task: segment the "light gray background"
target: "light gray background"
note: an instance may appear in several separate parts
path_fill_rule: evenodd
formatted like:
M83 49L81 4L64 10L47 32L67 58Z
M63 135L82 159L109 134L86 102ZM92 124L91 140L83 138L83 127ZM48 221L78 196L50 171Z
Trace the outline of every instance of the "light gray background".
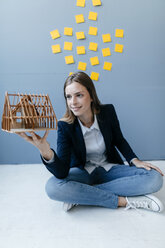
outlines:
M164 30L165 22L164 14L165 4L165 0L140 0L136 1L128 0L102 0L102 7L92 7L92 0L86 0L86 8L76 7L76 0L69 1L67 0L39 0L34 1L30 0L26 1L18 0L0 0L0 112L2 117L5 90L11 93L15 92L32 93L48 93L52 101L58 120L62 116L65 110L65 105L63 97L63 84L70 71L77 71L77 64L79 60L87 63L87 72L96 71L100 73L100 78L98 82L94 82L100 99L104 103L113 103L116 109L124 135L139 158L146 160L152 160L165 159L165 88L164 84L165 74L165 64L164 60L165 56L165 34ZM36 148L22 140L19 136L0 131L0 163L36 163L40 162L39 154ZM87 55L76 55L76 44L84 45L88 48L89 41L96 41L100 45L97 53L87 51ZM91 37L87 35L89 26L98 26L98 37ZM63 51L63 45L64 41L72 41L74 45L73 52ZM52 147L56 149L56 131L51 131L49 135L48 139ZM113 55L106 59L102 57L101 48L109 46ZM49 32L57 28L61 32L62 37L56 40L52 40ZM74 54L75 61L75 65L65 65L64 56ZM100 60L100 65L92 67L89 62L89 58L97 54ZM74 34L73 37L64 37L63 30L66 26L73 27ZM51 47L54 44L61 44L62 48L62 53L56 55L52 54ZM76 24L74 15L83 13L86 20L85 24ZM101 34L105 33L111 33L112 39L112 43L103 44ZM77 41L75 35L75 31L85 31L87 38L83 41ZM115 43L124 44L124 50L123 54L113 53ZM97 22L87 20L89 11L94 11L98 12L98 18ZM102 67L104 60L112 62L112 72L103 71ZM115 38L114 33L116 28L124 28L124 39Z

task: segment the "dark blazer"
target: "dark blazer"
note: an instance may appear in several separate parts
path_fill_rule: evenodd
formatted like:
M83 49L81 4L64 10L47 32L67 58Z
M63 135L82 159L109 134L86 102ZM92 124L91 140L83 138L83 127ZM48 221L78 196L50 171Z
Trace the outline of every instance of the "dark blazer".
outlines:
M54 150L54 162L50 163L47 163L42 159L43 162L51 173L58 178L64 178L68 175L70 167L78 167L81 169L83 169L86 162L86 150L83 135L78 120L76 119L73 124L69 124L63 121L59 121L58 124L57 150L57 154ZM101 105L100 113L96 115L99 127L102 134L105 142L107 158L108 162L112 163L123 164L123 161L120 156L118 150L120 151L130 165L130 161L134 158L137 157L124 137L121 131L119 122L113 104L108 104L106 105Z

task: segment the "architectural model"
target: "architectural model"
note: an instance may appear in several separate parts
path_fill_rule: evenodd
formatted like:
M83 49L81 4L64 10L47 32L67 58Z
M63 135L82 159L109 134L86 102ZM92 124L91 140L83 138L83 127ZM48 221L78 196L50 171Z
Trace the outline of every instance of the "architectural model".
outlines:
M37 131L49 129L57 129L57 119L51 103L50 99L48 95L34 94L19 94L21 93L13 94L8 94L6 91L2 120L2 130L5 131L13 133L16 132Z

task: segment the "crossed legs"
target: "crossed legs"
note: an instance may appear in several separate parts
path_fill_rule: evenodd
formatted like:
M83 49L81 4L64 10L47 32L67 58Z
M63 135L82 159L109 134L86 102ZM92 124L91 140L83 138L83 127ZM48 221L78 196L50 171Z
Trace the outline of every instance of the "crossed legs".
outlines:
M162 187L163 181L162 177L159 172L153 169L149 171L134 166L120 165L116 166L112 167L110 171L106 172L103 168L100 167L96 168L90 175L86 170L81 170L78 168L74 168L70 169L69 175L64 179L58 179L53 176L48 181L46 185L46 191L49 197L54 200L65 202L78 204L83 205L90 205L101 206L114 209L120 206L126 205L125 196L136 196L148 194L156 192Z

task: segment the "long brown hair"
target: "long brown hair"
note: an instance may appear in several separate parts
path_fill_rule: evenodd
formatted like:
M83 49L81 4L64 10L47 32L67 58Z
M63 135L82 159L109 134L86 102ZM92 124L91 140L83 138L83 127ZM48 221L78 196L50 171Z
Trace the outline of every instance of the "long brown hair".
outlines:
M91 103L91 107L92 111L94 114L98 114L100 110L100 107L101 103L99 99L98 98L95 87L92 80L91 79L86 73L80 71L75 73L74 73L67 78L64 85L64 96L66 103L66 112L61 120L69 123L73 123L75 119L75 115L73 113L69 108L67 104L67 101L65 91L66 87L74 82L76 82L84 86L88 91L92 100L93 100Z

